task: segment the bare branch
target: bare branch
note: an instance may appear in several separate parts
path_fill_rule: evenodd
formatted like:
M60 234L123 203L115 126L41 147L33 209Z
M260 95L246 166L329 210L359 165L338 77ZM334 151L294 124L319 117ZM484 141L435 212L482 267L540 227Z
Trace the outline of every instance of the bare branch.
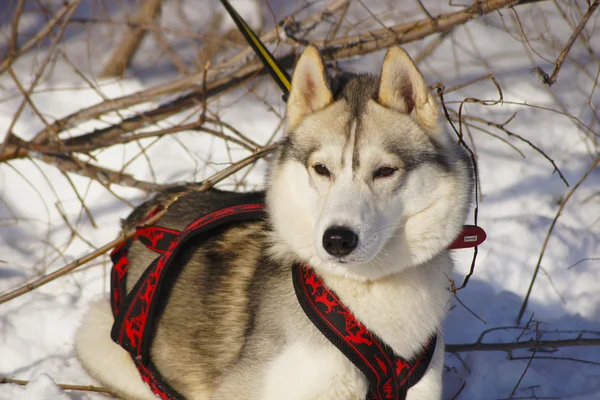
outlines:
M577 337L576 339L556 340L538 340L532 339L524 341L497 343L484 343L478 342L462 344L446 344L445 351L451 353L455 353L477 351L501 351L508 352L519 349L539 350L554 349L565 347L600 346L600 338L590 338L586 339Z
M20 56L29 50L39 42L46 38L55 26L60 23L64 16L74 11L76 7L80 4L81 0L75 0L71 2L63 1L64 4L61 8L38 32L20 48L16 54L9 54L0 64L0 74L4 72L8 66L12 64Z
M78 385L68 384L56 383L56 387L57 386L64 390L81 391L104 393L116 395L110 389L102 387L90 385ZM30 381L0 377L0 384L14 384L24 386L30 383Z
M156 18L160 12L162 0L146 0L140 3L140 7L132 22L136 25L135 27L129 26L124 36L108 61L105 65L101 73L101 78L116 77L123 76L126 70L130 66L131 62L141 43L147 31L137 24L151 24Z
M591 16L600 4L600 0L595 0L589 7L587 11L581 19L568 41L566 46L561 52L555 63L555 67L552 73L545 81L549 86L555 83L559 72L566 57L575 41L580 34L583 29Z

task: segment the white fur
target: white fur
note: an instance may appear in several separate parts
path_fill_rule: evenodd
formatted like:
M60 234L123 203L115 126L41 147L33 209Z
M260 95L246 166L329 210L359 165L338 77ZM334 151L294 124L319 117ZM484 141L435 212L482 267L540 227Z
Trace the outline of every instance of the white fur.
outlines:
M129 354L122 348L112 341L110 334L114 320L108 299L102 299L91 304L77 332L75 344L78 358L89 373L103 383L113 388L119 388L119 395L126 399L145 400L157 400L155 396L142 380Z
M279 357L268 365L264 384L260 399L265 400L364 400L368 387L368 383L364 375L335 348L331 346L320 346L316 348L303 341L297 341L285 349Z

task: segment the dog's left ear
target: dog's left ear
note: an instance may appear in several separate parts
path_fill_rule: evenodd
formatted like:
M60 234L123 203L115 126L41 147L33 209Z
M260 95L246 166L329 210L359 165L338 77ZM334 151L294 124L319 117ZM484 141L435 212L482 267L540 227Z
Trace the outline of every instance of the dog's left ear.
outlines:
M381 80L378 95L378 100L381 105L410 115L418 119L419 122L426 127L433 130L438 126L437 120L438 116L438 108L423 77L410 57L404 50L399 47L395 46L389 49L384 59L381 76Z
M325 72L325 68L318 49L313 45L309 45L305 50L297 62L292 79L292 84L289 98L287 104L287 122L288 128L296 126L305 115L323 108L328 105L333 101L333 95L328 86Z

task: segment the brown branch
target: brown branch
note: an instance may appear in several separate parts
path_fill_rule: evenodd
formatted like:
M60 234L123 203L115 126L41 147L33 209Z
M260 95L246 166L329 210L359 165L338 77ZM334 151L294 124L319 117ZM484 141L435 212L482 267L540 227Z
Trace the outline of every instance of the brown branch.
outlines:
M6 136L4 142L0 144L0 162L9 161L13 159L24 158L28 156L28 150L30 146L28 142L24 141L15 135L10 131Z
M597 157L589 168L575 185L570 190L562 201L550 226L543 243L528 289L518 314L516 322L519 324L526 309L531 292L541 265L542 260L551 235L558 219L567 203L573 194L586 179L590 174L600 163L600 157Z
M587 360L570 357L547 356L542 356L536 355L534 358L537 360L541 359L554 360L565 361L569 361L587 364L596 365L600 366L600 362L598 362ZM510 356L509 359L512 360L522 360L529 359L529 357L516 357Z
M499 351L510 352L519 349L540 350L555 349L565 347L600 346L600 338L586 339L579 337L575 339L555 340L538 340L532 339L525 341L520 341L505 343L486 343L478 342L462 344L446 344L445 351L450 353L454 353L476 351Z
M580 34L583 29L591 16L600 4L600 0L595 0L589 7L587 11L582 18L569 39L566 46L561 52L555 63L554 69L552 73L545 81L549 86L555 83L557 76L566 57L575 41Z
M40 41L44 40L65 15L72 13L82 0L75 0L72 2L65 1L62 7L39 31L20 48L16 54L9 54L5 59L0 62L0 74L4 72L6 68L16 61L18 57L25 53L38 43Z
M85 153L119 144L123 144L146 138L155 137L159 137L187 130L192 130L201 131L231 142L236 144L250 151L253 151L260 146L246 140L241 140L237 138L203 126L206 122L200 121L193 122L163 129L135 134L121 135L115 138L105 139L97 136L88 141L78 140L75 142L63 143L61 147L64 151L71 152L81 152ZM48 147L43 147L44 151Z
M201 89L197 89L168 103L151 110L126 119L120 123L104 129L97 130L92 133L66 140L65 143L75 144L77 142L85 142L101 136L103 140L116 137L123 133L139 129L197 105L201 105L203 94L208 98L232 88L256 74L263 66L258 62L253 62L222 78L207 83L205 92ZM143 103L151 99L144 97L149 94L153 98L169 93L175 86L177 90L195 87L195 82L189 82L188 88L176 87L179 80L167 85L111 100L105 101L95 106L80 110L62 119L56 121L48 127L39 132L31 142L36 145L45 143L49 134L55 134L76 124L87 120L96 118L105 113ZM191 81L190 77L196 77L196 73L183 79Z
M19 0L15 10L11 25L11 35L9 47L9 51L7 59L11 60L15 57L18 51L18 42L19 28L20 18L22 14L24 4L24 0Z
M395 44L401 44L418 40L435 33L444 32L469 21L482 16L509 6L515 6L525 2L521 0L489 0L485 1L475 1L472 6L459 11L439 15L433 18L427 18L390 27L372 31L366 33L325 42L314 42L320 47L328 46L322 50L326 59L340 59L368 53L389 47Z
M116 394L109 389L102 387L90 385L78 385L68 384L54 383L59 387L64 390L83 391L96 392L101 393ZM14 384L24 386L30 383L30 381L0 377L0 384Z
M465 120L469 120L474 121L491 126L505 133L509 137L513 137L525 143L541 155L552 165L554 169L558 174L560 178L565 184L568 188L570 186L566 178L562 173L553 159L549 156L539 147L529 140L518 134L508 130L506 126L509 121L502 123L498 123L490 121L480 117L464 115L459 115L458 117L459 121Z
M518 388L529 369L534 358L536 353L537 352L534 348L530 357L528 357L528 362L524 370L521 374L511 393L509 397L510 398L512 399L516 392Z
M84 162L71 155L55 154L50 154L35 152L30 152L29 155L48 164L55 165L60 171L74 173L97 181L107 188L113 184L117 184L139 189L146 192L154 192L165 188L169 186L134 179L131 175L121 172L119 172Z
M421 9L426 15L430 20L435 20L431 13L430 13L424 5L421 0L417 0L417 2Z
M147 31L138 25L133 27L128 27L123 39L122 39L103 69L100 76L103 78L116 77L122 76L129 67ZM162 0L144 0L141 4L139 9L132 22L136 24L151 24L160 13Z
M66 28L68 20L76 10L76 6L67 9L62 22L59 26L57 33L53 35L47 54L44 58L39 69L37 70L28 90L25 90L16 76L13 71L10 64L7 65L7 68L19 90L24 97L16 112L13 115L11 123L7 131L11 133L24 108L25 104L29 104L30 106L42 121L47 128L49 124L29 97L38 83L51 60L52 55Z
M118 238L90 253L78 259L55 271L5 294L0 297L0 304L4 303L27 293L71 272L78 267L91 261L109 251L126 240L134 236L136 232L133 230L124 233ZM211 188L217 183L257 160L273 152L279 145L279 143L275 143L265 147L260 150L222 170L203 182L196 190L201 192L206 191ZM151 218L147 220L146 224L152 224L159 220L166 212L171 203L164 205L164 209ZM173 202L177 200L176 197Z

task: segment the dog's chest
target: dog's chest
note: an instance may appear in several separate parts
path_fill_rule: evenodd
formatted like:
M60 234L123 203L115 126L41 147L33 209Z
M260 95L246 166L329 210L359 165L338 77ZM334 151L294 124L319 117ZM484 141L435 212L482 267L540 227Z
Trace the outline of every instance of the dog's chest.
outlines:
M406 358L410 358L422 350L423 346L439 329L442 320L446 312L446 307L451 295L447 288L450 265L446 268L442 265L426 265L408 270L401 274L375 282L359 282L330 276L325 278L325 282L338 296L345 305L364 326L394 350L397 355Z

